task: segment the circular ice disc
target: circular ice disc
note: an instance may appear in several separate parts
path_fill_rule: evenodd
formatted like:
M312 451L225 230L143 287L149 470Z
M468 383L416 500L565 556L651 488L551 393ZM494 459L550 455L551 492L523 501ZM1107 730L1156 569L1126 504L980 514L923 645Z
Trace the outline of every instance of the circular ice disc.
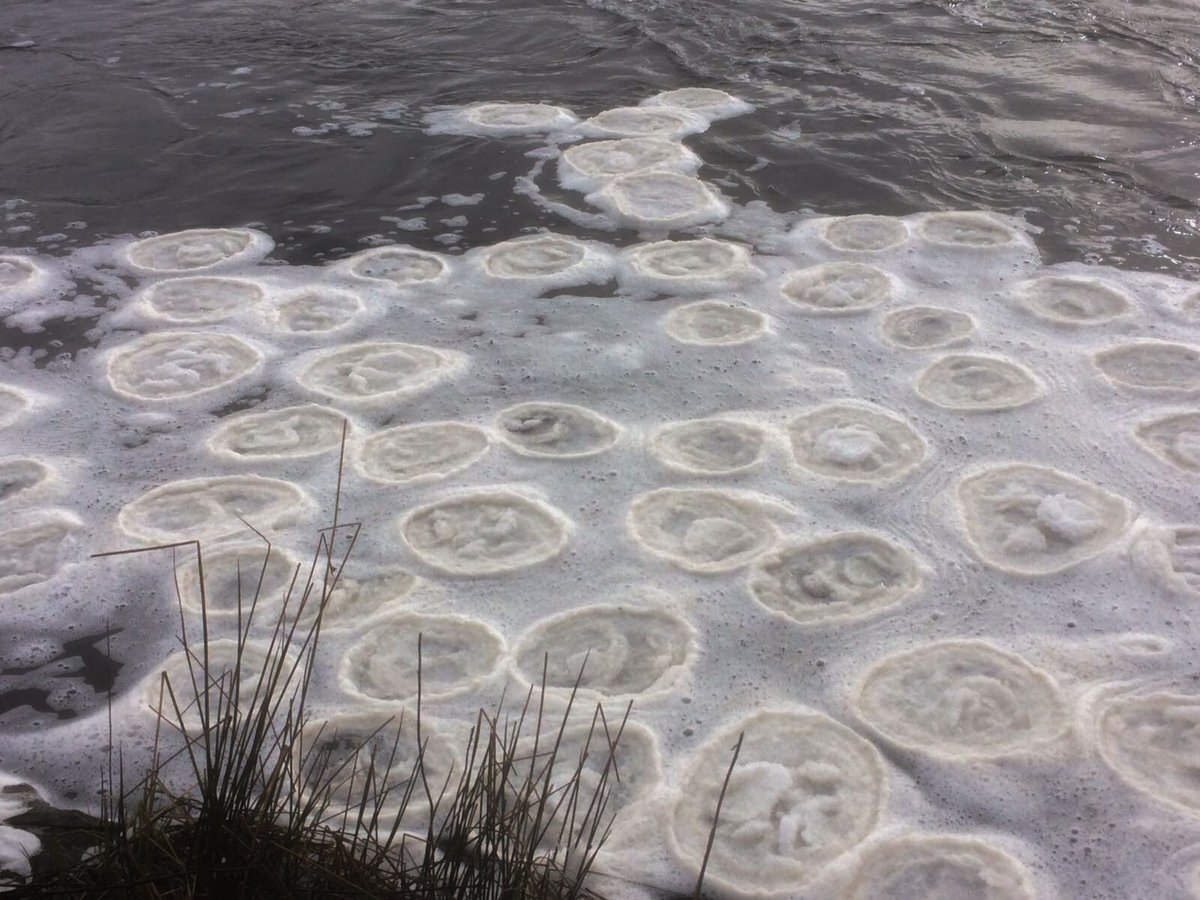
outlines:
M920 571L912 554L885 538L868 532L840 532L813 540L793 539L763 554L752 564L747 583L751 594L758 602L803 624L813 624L868 616L894 605L913 593L921 583Z
M1200 411L1183 411L1142 420L1135 428L1135 437L1150 452L1165 462L1183 471L1200 474Z
M346 418L336 410L313 404L260 412L252 412L226 418L209 439L208 446L213 452L245 461L309 457L329 452L340 447Z
M1200 696L1168 693L1152 693L1121 698L1107 705L1098 718L1098 742L1104 761L1127 783L1157 800L1194 816L1200 814L1200 767L1197 762L1200 751Z
M926 442L910 424L892 413L863 404L837 403L820 406L798 416L787 426L795 462L803 469L825 477L854 482L883 482L893 480L909 473L923 461L927 452Z
M620 435L620 428L612 421L588 409L570 404L546 402L530 402L515 405L502 411L496 418L495 428L502 441L513 450L523 455L561 459L576 459L595 455L613 447Z
M684 570L707 574L733 571L746 565L770 547L776 540L777 530L768 517L763 503L730 491L715 489L686 489L664 488L637 495L630 507L627 522L630 533L637 544L646 551Z
M1146 525L1141 528L1131 546L1130 555L1138 569L1171 591L1194 600L1200 600L1200 526L1183 525L1179 526L1156 526Z
M639 229L672 230L721 221L729 215L731 207L717 192L696 177L677 173L653 171L615 177L601 190L587 195L587 201L600 208L620 223Z
M746 247L729 242L704 238L685 241L663 241L635 246L626 252L626 262L632 278L660 291L675 293L694 293L730 287L757 275L750 261L750 254Z
M280 297L264 313L272 326L282 331L294 333L326 333L346 327L365 309L363 302L356 294L330 287L312 287L291 292Z
M345 263L351 275L361 278L388 282L398 287L425 286L444 279L449 269L447 262L439 255L400 246L385 246L364 251L354 255Z
M515 651L515 667L519 675L529 684L544 684L557 690L572 691L578 686L611 699L660 691L674 683L694 650L694 629L677 614L664 610L608 606L592 606L569 611L537 623L521 639Z
M4 386L0 386L0 428L7 427L17 420L30 407L31 402L28 396L17 389Z
M663 138L649 137L599 141L579 144L564 150L558 164L560 178L566 187L584 190L591 190L610 179L621 176L652 171L691 173L700 167L700 159L682 144Z
M1065 732L1070 722L1057 687L1049 675L1018 656L981 641L951 640L926 644L914 650L893 654L874 664L860 683L852 702L859 717L894 744L916 752L950 758L995 758L1030 751L1055 739Z
M1146 390L1168 392L1191 392L1200 390L1200 347L1162 341L1145 340L1116 345L1096 353L1092 359L1102 374L1116 386Z
M746 113L754 109L749 103L722 90L698 87L685 87L661 92L642 101L640 105L644 107L671 107L690 111L714 121L732 117Z
M880 324L880 333L888 343L904 349L919 350L943 347L964 341L974 333L976 326L974 319L970 315L953 310L923 306L914 306L896 310L885 315Z
M344 629L358 627L367 620L378 615L391 613L407 602L421 582L409 572L399 569L392 569L380 575L365 579L355 579L343 574L339 575L336 584L331 585L324 600L322 627ZM325 585L321 585L321 590L326 591Z
M1124 499L1054 468L1017 463L992 466L961 480L957 489L958 505L969 543L979 558L994 568L1023 575L1045 575L1063 571L1101 553L1128 529L1133 510Z
M419 480L436 480L465 469L485 454L491 444L487 433L477 427L457 422L436 422L397 426L373 434L362 443L358 455L358 468L365 477L385 483L401 484Z
M479 577L497 575L543 563L556 557L566 548L572 529L570 521L557 510L547 504L507 490L496 489L473 491L448 497L415 509L403 518L400 525L401 536L416 556L429 566L451 575Z
M1101 324L1132 312L1135 306L1126 294L1098 279L1081 277L1057 276L1045 276L1025 283L1017 288L1016 294L1021 305L1038 318L1059 324L1080 325Z
M495 245L486 252L483 268L493 277L509 279L533 279L560 276L583 263L586 257L586 245L574 239L550 234L541 234L511 240Z
M795 306L809 313L826 314L852 314L867 311L889 300L893 294L892 279L888 274L874 266L850 262L831 262L800 270L786 277L780 287L783 297Z
M53 472L47 465L36 459L25 457L13 457L0 460L0 505L6 506L17 501L24 501L34 494L39 486L44 484L53 477Z
M916 382L916 393L928 402L946 409L965 411L993 411L1014 409L1034 402L1042 397L1044 392L1041 383L1029 369L1003 357L966 354L943 356L920 373Z
M222 321L237 313L254 307L266 297L265 292L260 285L247 279L210 276L197 276L165 279L152 284L141 293L142 301L154 316L173 322L184 323L205 323Z
M387 832L403 809L405 819L428 814L431 800L438 799L426 793L425 787L448 783L458 768L458 754L453 744L424 717L418 730L415 716L397 716L392 709L354 706L321 717L313 716L304 725L296 748L298 765L323 772L329 791L329 811L357 810L363 799L364 791L372 794L369 815L379 815L379 828ZM319 778L311 787L324 787Z
M45 276L44 271L32 260L22 256L10 255L0 255L0 296L24 291L38 284Z
M767 317L753 310L718 301L701 301L672 309L663 319L664 330L672 338L683 343L702 345L734 345L748 342L762 336L767 331Z
M236 677L238 705L244 712L257 694L261 702L260 682L271 658L267 647L257 641L220 638L192 645L171 655L159 670L147 677L142 685L145 704L170 725L180 728L189 735L202 735L206 718L210 729L216 727L220 709L232 706L234 682Z
M299 560L278 547L259 542L231 544L203 550L203 592L201 588L200 570L193 554L181 554L175 567L179 601L185 611L198 618L202 615L225 619L241 616L243 621L253 612L257 622L273 625L286 600L290 616L298 613L304 592L305 575L298 570Z
M821 236L826 243L838 250L857 252L878 252L896 247L908 240L908 231L903 222L896 219L872 215L856 215L833 220L822 229Z
M339 680L343 689L352 696L373 702L402 704L417 699L419 668L421 696L425 698L444 698L470 690L495 672L505 651L504 639L495 630L481 621L460 616L402 613L374 622L365 636L347 650L339 670Z
M658 428L651 438L650 451L661 464L676 471L698 475L729 475L747 471L756 466L763 458L766 433L762 427L732 419L712 418L671 423Z
M1024 866L1011 856L981 840L959 836L907 836L891 839L872 846L864 855L849 886L841 896L841 900L1035 900L1036 895L1029 875Z
M759 895L795 896L797 888L814 877L827 864L862 842L876 827L887 789L882 759L871 744L846 727L819 713L768 710L754 713L713 737L694 754L683 775L671 822L671 835L679 855L695 870L704 858L733 746L744 733L738 759L729 778L709 860L706 880L738 896Z
M73 534L82 527L82 522L72 514L51 510L36 514L0 532L0 594L10 593L24 587L44 582L54 577L62 567L62 558Z
M396 342L364 342L344 345L321 353L297 377L300 385L310 390L339 400L367 402L402 398L428 389L462 370L466 364L466 357L460 353L423 346Z
M649 137L678 138L707 130L708 120L690 111L678 108L619 107L602 112L580 124L584 131L591 135L602 137Z
M222 228L218 229L196 229L166 234L137 241L130 245L125 251L128 261L137 268L152 272L174 273L204 269L224 263L255 261L265 256L274 247L274 242L265 234L249 229Z
M945 212L926 215L919 221L918 230L922 237L931 243L951 247L979 249L1005 247L1017 241L1017 233L1011 228L985 213L973 212Z
M544 133L561 130L579 122L572 112L562 107L540 103L488 102L473 105L462 111L464 121L475 127L478 133L497 136Z
M308 514L313 503L302 489L286 481L250 475L179 480L162 485L147 492L125 506L118 515L118 525L131 537L149 542L165 543L192 540L212 540L231 536L252 534L247 523L262 531L276 530L294 524Z
M110 356L107 366L108 381L115 392L123 396L139 400L162 401L177 400L198 396L236 382L258 369L263 361L262 352L233 335L210 332L161 332L142 336L124 345Z

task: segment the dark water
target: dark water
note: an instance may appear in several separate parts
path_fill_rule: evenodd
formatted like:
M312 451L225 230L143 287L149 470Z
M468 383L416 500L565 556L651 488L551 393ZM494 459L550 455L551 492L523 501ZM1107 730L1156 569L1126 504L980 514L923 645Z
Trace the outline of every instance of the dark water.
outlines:
M1038 240L1049 260L1081 258L1200 277L1199 32L1193 0L1050 2L1043 0L844 0L836 3L772 0L355 0L108 0L9 0L0 9L0 77L0 202L9 201L0 245L52 248L104 235L259 222L282 243L281 255L296 260L343 253L376 236L432 246L438 233L458 233L461 246L498 240L538 223L572 231L511 193L512 177L528 170L530 142L424 135L419 118L432 105L492 99L545 99L587 115L678 85L709 85L737 92L759 106L754 114L720 124L691 142L709 165L703 174L740 202L762 198L776 209L848 213L979 207L1020 214L1046 231ZM438 222L462 212L435 203L421 211L402 211L425 195L486 192L461 229ZM406 233L380 217L425 216L430 230Z

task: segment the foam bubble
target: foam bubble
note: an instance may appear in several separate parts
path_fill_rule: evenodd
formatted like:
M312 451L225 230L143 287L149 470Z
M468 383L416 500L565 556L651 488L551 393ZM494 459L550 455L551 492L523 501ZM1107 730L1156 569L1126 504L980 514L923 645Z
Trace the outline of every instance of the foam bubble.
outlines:
M121 347L109 357L107 368L108 381L113 390L120 395L138 400L167 401L194 397L233 383L251 374L262 365L263 354L253 346L232 335L209 332L160 332L139 337Z
M424 786L429 784L433 798L457 769L457 752L448 739L423 717L418 740L416 716L395 714L390 710L352 709L333 712L323 718L312 718L302 728L296 764L322 772L331 780L328 811L332 815L348 808L353 816L366 793L371 814L378 812L380 829L387 832L404 806L405 819L428 814L431 800Z
M672 338L683 343L699 345L736 345L754 340L766 333L768 320L764 315L753 310L718 301L701 301L672 309L663 319L664 330Z
M6 386L0 386L0 428L6 427L14 423L31 406L31 401L28 395L18 389Z
M340 446L346 419L342 413L325 406L307 404L262 412L249 412L225 419L208 440L208 447L213 453L244 461L308 457L330 452Z
M564 130L577 124L578 120L574 113L562 107L541 103L497 102L484 102L453 109L437 111L426 116L429 134L460 134L499 137L549 133Z
M24 501L37 492L37 488L45 484L54 476L49 466L36 459L24 457L0 458L0 506L7 506L17 501Z
M1113 346L1094 354L1093 361L1102 374L1115 385L1121 387L1168 392L1190 392L1200 390L1200 347L1162 341L1142 340Z
M904 223L896 219L873 215L855 215L831 220L821 231L821 238L834 249L855 252L878 252L896 247L908 240L908 232Z
M571 691L577 686L610 698L625 698L664 690L674 684L694 651L695 630L678 614L666 610L597 605L572 610L535 624L519 641L515 653L514 664L517 674L530 684L544 684L556 690Z
M704 238L686 241L662 241L634 246L625 253L624 260L628 276L659 291L680 294L701 293L731 288L759 276L759 271L751 264L749 251L743 246L729 242Z
M1143 420L1136 426L1135 435L1139 442L1150 452L1165 462L1187 472L1200 473L1200 410L1170 413Z
M292 614L299 609L304 586L304 575L297 577L298 560L285 550L262 543L238 543L205 550L203 554L203 594L197 561L190 554L184 555L176 567L178 598L184 609L198 617L203 613L214 618L232 618L240 615L243 620L249 616L253 605L255 618L258 622L272 622L286 599Z
M590 137L657 137L678 139L684 136L705 131L709 125L708 119L691 111L675 107L619 107L604 111L581 123L581 131Z
M49 510L26 517L0 533L0 594L10 593L24 587L44 582L54 577L61 568L65 548L74 532L82 527L82 522L75 515L59 510Z
M1200 696L1166 693L1151 693L1116 699L1101 711L1098 721L1098 743L1104 761L1127 783L1157 800L1192 815L1200 814L1200 768L1197 764L1197 749L1200 745Z
M262 286L251 280L240 278L208 276L163 279L141 291L140 299L146 310L156 317L175 323L192 324L219 322L246 309L252 308L263 301L266 295Z
M942 357L919 374L915 387L918 395L932 404L948 409L966 411L993 411L1014 409L1035 402L1045 394L1039 379L1028 368L1003 357L972 354L957 354Z
M401 613L374 622L369 632L347 650L339 669L339 683L348 694L373 702L404 703L417 698L419 666L421 695L426 698L445 698L471 690L495 672L505 651L502 635L483 622L463 616Z
M268 235L251 229L237 228L197 229L166 234L137 241L125 248L125 257L133 267L149 272L164 273L186 272L209 268L226 263L256 261L266 256L274 246L274 242Z
M707 870L708 879L718 887L741 894L793 892L834 859L861 843L875 829L887 789L882 761L872 745L841 724L819 713L773 710L756 712L711 739L696 753L685 772L671 822L671 835L684 862L697 869L704 855L733 744L741 731L745 734L738 761L729 780Z
M794 461L805 471L842 481L865 482L886 482L902 477L921 464L927 453L927 444L921 435L906 421L890 411L860 403L834 403L820 406L799 415L789 423L788 430Z
M945 212L925 215L919 219L917 229L921 236L930 243L950 247L980 249L1007 247L1017 241L1017 232L990 215L982 212Z
M987 900L1035 900L1036 895L1028 873L1021 863L1008 854L981 840L959 836L914 836L892 838L875 845L865 852L852 880L842 895L842 900Z
M653 171L615 177L599 190L587 195L586 200L604 211L618 222L638 229L671 230L718 222L728 217L731 207L715 190L696 177L670 172Z
M366 477L379 482L398 484L421 480L436 480L462 470L477 461L488 450L490 443L487 433L477 427L457 422L434 422L398 426L373 434L362 443L358 453L358 469Z
M782 296L793 305L809 313L828 314L853 314L867 311L889 300L893 293L892 278L876 266L852 262L831 262L814 266L792 273L784 279L780 286Z
M950 640L929 643L915 649L887 656L873 666L862 679L852 700L857 716L893 743L912 751L950 758L994 758L1027 752L1058 738L1070 724L1057 687L1048 674L1020 657L981 641Z
M747 565L776 541L777 531L767 514L765 504L754 496L720 489L662 488L638 495L630 505L627 523L631 535L639 546L651 554L687 571L707 574L733 571Z
M303 387L338 400L367 402L397 399L419 393L456 374L467 366L467 357L459 352L399 342L364 342L344 345L317 354L315 359L296 378Z
M553 559L565 549L572 530L570 521L550 505L504 489L476 490L442 499L413 510L401 520L400 532L407 545L424 563L447 574L465 576L490 576L528 567Z
M179 480L162 485L147 492L125 506L118 515L118 525L131 537L153 543L165 543L188 540L209 540L249 533L243 518L260 531L277 530L294 524L307 515L313 503L302 489L286 481L251 475L239 475Z
M22 256L6 255L0 255L0 295L4 295L21 292L35 285L45 278L45 273L35 262Z
M1131 547L1131 557L1138 568L1172 591L1194 599L1200 599L1200 526L1153 526L1147 525L1140 529Z
M298 290L283 295L271 306L264 311L266 319L274 327L282 331L296 333L326 333L343 328L351 324L356 316L366 308L358 295L346 291L322 286Z
M586 408L569 404L539 401L518 404L502 411L496 418L495 427L501 439L509 448L522 455L558 459L576 459L595 455L612 447L619 438L621 430L616 423Z
M376 281L383 281L399 287L427 286L444 280L449 272L449 265L441 255L401 246L386 246L371 249L355 254L340 264L354 277Z
M957 499L969 544L980 559L994 568L1025 575L1044 575L1063 571L1099 554L1124 533L1132 517L1132 508L1124 499L1057 469L1020 463L1011 463L990 467L959 481Z
M612 178L654 171L676 172L682 174L692 174L701 166L701 160L690 150L676 141L653 137L588 142L565 149L558 161L558 176L563 187L588 192L594 191Z
M919 350L943 347L964 341L972 335L976 328L975 320L968 314L943 308L923 306L914 306L895 310L884 316L880 323L880 333L886 342L904 349Z
M640 105L646 107L671 107L691 111L713 121L734 117L752 111L753 107L745 101L726 92L717 89L697 87L687 87L661 92L642 101Z
M651 437L650 451L661 464L676 471L696 475L730 475L747 471L755 467L763 458L766 433L762 427L732 419L710 418L670 423L658 428Z
M882 536L867 532L839 532L812 540L792 539L765 553L752 564L747 581L750 593L758 602L803 624L811 624L869 616L901 601L919 587L922 579L916 560L911 553Z
M1019 285L1015 292L1021 306L1037 317L1054 323L1077 325L1101 324L1132 312L1135 306L1128 296L1100 279L1068 276L1044 276Z

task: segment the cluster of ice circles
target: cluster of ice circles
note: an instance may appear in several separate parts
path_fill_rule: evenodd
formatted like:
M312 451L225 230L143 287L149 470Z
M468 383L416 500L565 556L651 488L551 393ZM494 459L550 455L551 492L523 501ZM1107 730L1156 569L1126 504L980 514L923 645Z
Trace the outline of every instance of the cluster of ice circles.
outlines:
M40 324L61 315L74 278L108 293L75 360L17 353L0 360L0 605L12 630L0 662L0 757L32 778L58 778L102 733L67 646L119 624L114 729L136 734L170 677L191 734L204 722L176 627L210 632L210 668L219 675L237 665L236 627L255 609L250 641L242 650L242 691L259 683L273 617L285 608L324 613L312 689L316 751L347 770L341 799L366 775L355 745L388 754L393 791L411 787L418 756L433 781L461 772L460 743L480 704L544 688L553 715L576 698L550 778L610 785L619 824L599 868L668 893L690 892L723 796L706 882L714 897L836 900L1180 900L1193 896L1200 834L1200 503L1200 289L1178 277L1079 263L1043 264L1032 227L988 211L829 215L774 210L703 167L704 133L752 107L722 90L686 87L606 110L570 110L546 98L481 102L429 112L429 134L503 141L528 159L528 173L498 172L487 187L562 220L558 229L514 227L475 247L427 239L369 247L317 266L268 260L275 242L255 227L209 227L98 244L61 259L17 249L0 254L0 312ZM441 197L467 223L484 194ZM418 829L429 808L419 795L399 827ZM89 560L98 551L157 548L134 556ZM619 732L614 780L603 761ZM333 558L354 541L345 571Z

